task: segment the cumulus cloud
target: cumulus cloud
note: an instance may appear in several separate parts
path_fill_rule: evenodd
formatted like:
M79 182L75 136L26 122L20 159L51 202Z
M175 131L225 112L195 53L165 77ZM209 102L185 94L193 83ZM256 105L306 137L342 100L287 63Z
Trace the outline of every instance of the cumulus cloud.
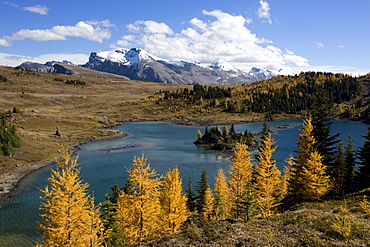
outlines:
M263 0L259 0L260 6L258 10L258 17L260 20L261 18L263 22L266 22L270 24L271 26L272 22L270 16L270 9L269 4L265 1Z
M23 7L23 10L35 13L42 15L47 15L49 10L49 8L47 6L43 5L37 5L33 6Z
M106 20L98 22L98 21L91 22L79 21L76 25L72 26L55 26L50 29L22 29L15 33L10 36L4 36L0 41L0 45L5 46L10 46L13 41L17 40L21 40L30 39L38 41L46 41L65 40L69 37L83 38L101 43L105 39L109 39L111 36L111 31L106 27L111 26L110 21Z
M124 48L139 47L156 56L173 60L178 60L195 61L206 64L211 62L218 58L221 58L231 63L236 67L242 70L246 71L255 66L276 70L293 66L308 66L308 62L306 58L296 55L291 51L287 50L283 51L279 48L272 45L272 41L265 38L258 37L246 27L252 20L239 15L233 15L217 10L213 11L203 11L203 15L209 20L203 20L196 18L190 19L188 27L186 27L176 34L167 24L153 21L137 21L127 26L130 34L123 36L121 39L111 46L111 48L126 47Z

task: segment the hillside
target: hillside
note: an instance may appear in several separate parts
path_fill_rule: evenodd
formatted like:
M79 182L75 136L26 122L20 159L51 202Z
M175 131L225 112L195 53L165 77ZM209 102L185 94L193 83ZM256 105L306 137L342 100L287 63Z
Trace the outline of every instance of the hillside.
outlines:
M306 115L306 110L292 114L284 112L269 114L269 112L244 110L235 106L244 103L248 92L279 89L282 83L295 78L279 76L271 79L244 86L196 87L203 93L207 90L208 95L195 99L174 97L184 92L191 92L195 86L187 85L161 84L149 82L129 80L99 72L87 73L91 71L80 68L75 73L81 76L75 76L49 73L9 67L0 67L0 112L4 113L10 111L15 107L23 113L13 113L9 119L16 127L23 143L23 147L18 149L14 157L1 157L0 174L13 174L16 178L43 164L51 162L60 156L62 149L70 149L75 150L79 144L95 139L106 138L123 134L102 128L128 121L140 121L151 120L172 121L179 124L195 124L200 125L221 124L254 121L262 121L265 117L282 118L300 117ZM366 121L369 114L369 75L357 79L363 89L362 94L350 100L334 105L333 112L339 112L336 117L345 117L349 119ZM226 93L223 99L217 99L219 92ZM57 128L60 133L60 137L55 135Z

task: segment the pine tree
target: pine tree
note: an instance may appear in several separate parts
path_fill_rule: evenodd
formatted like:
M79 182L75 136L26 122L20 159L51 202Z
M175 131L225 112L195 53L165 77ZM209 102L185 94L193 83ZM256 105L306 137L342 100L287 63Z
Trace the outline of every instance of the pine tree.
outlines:
M334 171L333 162L335 154L335 147L338 141L339 134L331 136L331 126L332 122L330 121L328 116L330 107L328 98L326 94L321 92L314 98L311 107L311 111L310 111L312 119L313 130L312 134L316 141L315 146L316 150L323 156L323 162L328 168L328 174L332 175Z
M178 232L181 226L187 219L189 215L189 212L186 205L187 199L185 195L182 191L182 182L178 168L176 168L167 172L164 178L163 185L160 192L160 201L161 207L163 214L162 214L165 226L168 232L175 233L173 232Z
M366 136L362 136L366 139L360 148L358 156L360 160L359 164L358 177L357 181L358 180L360 185L358 189L361 189L370 187L370 128L367 128L367 132Z
M242 195L239 196L236 202L236 215L237 217L245 220L245 221L249 221L251 219L257 214L258 210L258 204L257 200L256 191L252 182L247 182L245 185Z
M273 157L273 154L277 147L273 147L274 143L273 139L270 136L265 140L264 145L259 152L258 157L258 164L255 169L256 173L255 175L256 179L256 183L255 186L259 208L261 211L262 217L266 217L270 216L274 214L274 208L279 205L278 197L279 191L279 185L281 182L280 175L281 175L280 171L276 168L276 161Z
M44 246L97 246L101 244L105 238L103 226L99 216L99 210L94 205L93 199L88 195L86 190L89 184L82 182L79 176L80 171L77 167L77 158L71 161L71 155L67 153L63 155L64 161L58 162L58 166L55 170L51 170L51 177L47 179L50 185L41 190L44 194L40 208L45 213L41 214L42 219L39 223L39 227L42 231L43 243Z
M217 175L215 179L215 184L214 189L215 187L214 200L214 207L215 215L216 219L221 220L225 219L230 216L231 208L231 198L230 191L228 186L227 179L224 173L223 169L219 169Z
M229 176L230 180L228 181L229 187L231 194L231 201L235 202L243 193L244 187L246 183L252 181L252 171L253 165L251 156L253 155L248 151L246 145L241 143L237 143L235 149L234 154L231 158L231 163L230 167ZM235 205L232 207L235 208Z
M353 147L354 146L353 141L352 134L350 134L347 140L347 144L345 148L345 176L344 191L346 194L354 191L355 186L354 185L355 183L354 178L355 174L354 171L356 164L355 151Z
M337 148L334 163L334 169L333 174L331 179L332 181L332 187L335 193L338 194L344 194L344 187L346 176L346 163L344 149L344 145L343 143L340 139L337 144Z
M126 245L123 240L124 236L122 229L119 227L118 223L120 220L117 210L118 205L117 201L120 194L121 193L119 189L117 184L111 187L112 193L108 193L105 195L106 199L102 204L102 210L101 217L104 223L106 237L103 243L107 246L113 246L122 247Z
M194 212L196 208L196 199L195 195L193 191L192 180L191 176L189 179L188 186L186 191L187 197L187 205L188 209L190 212Z
M210 186L208 180L208 175L206 170L203 170L202 172L201 179L198 183L198 191L197 189L198 194L197 203L197 207L199 212L202 212L205 205L205 195L208 188L210 188Z
M120 228L123 230L125 242L132 244L138 244L160 237L163 231L163 224L161 218L161 210L159 198L159 191L161 183L159 175L151 167L146 158L145 159L143 154L141 158L134 157L132 165L130 169L128 169L129 177L128 181L131 183L133 191L132 196L122 191L118 199L118 206L117 210L121 219L119 223Z

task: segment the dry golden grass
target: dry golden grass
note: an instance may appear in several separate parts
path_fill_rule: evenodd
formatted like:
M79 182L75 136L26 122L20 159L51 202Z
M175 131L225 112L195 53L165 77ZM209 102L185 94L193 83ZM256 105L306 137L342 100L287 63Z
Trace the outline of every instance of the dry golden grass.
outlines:
M16 125L24 146L19 149L13 157L0 157L0 174L13 173L22 175L35 168L33 164L44 164L52 161L59 157L64 149L74 150L79 144L95 139L110 138L122 134L100 127L105 127L126 121L169 120L182 124L200 124L255 121L261 119L261 115L257 114L252 115L225 113L215 109L205 109L202 105L189 107L185 106L179 107L160 105L155 103L157 97L155 93L165 89L171 91L186 88L193 88L189 85L179 85L127 80L119 76L87 70L82 68L78 72L82 77L31 71L0 66L0 75L7 77L7 82L0 82L0 112L6 112L16 107L23 113L13 114L10 120ZM87 85L71 85L64 83L68 80L81 80ZM59 137L55 135L57 127L62 136Z

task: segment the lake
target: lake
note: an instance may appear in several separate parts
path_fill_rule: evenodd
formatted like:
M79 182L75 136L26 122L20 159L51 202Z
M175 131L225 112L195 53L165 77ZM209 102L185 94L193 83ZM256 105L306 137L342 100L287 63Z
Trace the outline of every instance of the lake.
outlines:
M97 202L103 202L105 193L110 192L110 187L117 184L122 188L126 182L127 174L126 170L130 167L134 156L138 157L144 154L153 168L160 174L165 174L170 168L179 167L184 187L187 187L189 177L193 179L193 189L196 190L197 183L200 179L202 170L207 170L209 181L213 185L218 168L229 170L230 161L228 156L222 153L211 150L205 147L199 147L193 144L197 137L196 132L199 128L204 134L204 127L180 126L162 122L136 122L134 123L126 123L115 128L125 132L128 136L118 139L92 142L82 145L76 153L79 157L79 162L81 170L81 176L84 181L90 184L89 191L94 193ZM0 207L0 246L32 246L39 238L36 228L40 212L38 208L41 194L38 188L44 188L47 184L46 180L50 174L50 169L55 166L49 166L33 172L20 182L18 192ZM301 120L284 120L267 123L274 132L273 137L278 148L274 154L278 166L281 170L285 164L284 160L297 149L297 138L301 124ZM346 144L348 134L352 133L356 149L362 144L365 139L361 136L366 134L366 124L346 121L335 121L332 125L332 134L342 133L342 138ZM262 123L235 124L235 130L242 133L247 129L251 132L259 132L262 127ZM281 129L277 126L286 126Z

